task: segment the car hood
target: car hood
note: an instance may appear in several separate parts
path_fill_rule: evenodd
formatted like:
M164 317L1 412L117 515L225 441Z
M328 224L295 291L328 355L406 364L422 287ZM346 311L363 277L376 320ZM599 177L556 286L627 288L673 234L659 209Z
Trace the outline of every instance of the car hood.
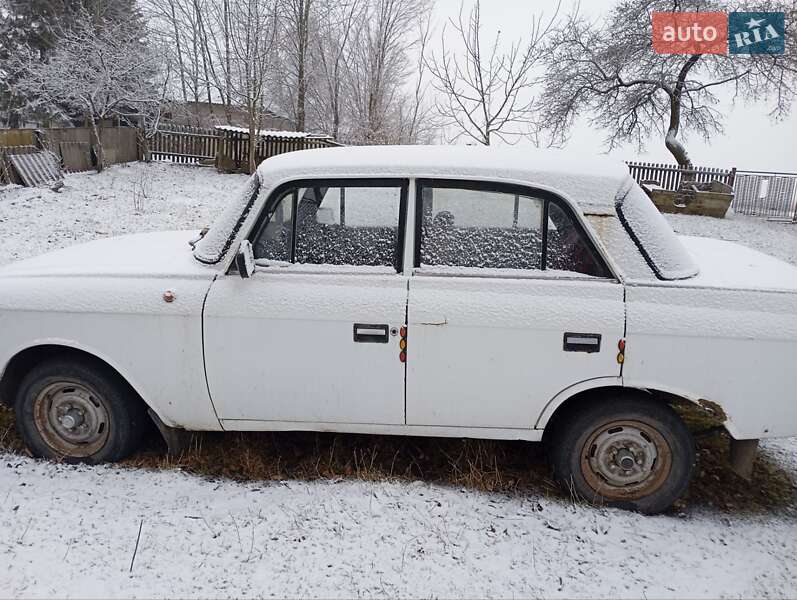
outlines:
M699 274L692 278L675 283L687 286L706 287L730 289L780 291L797 292L797 267L791 264L737 243L708 238L685 236L679 237L700 268Z
M188 241L199 236L197 231L171 231L128 235L104 239L77 245L0 267L0 278L39 277L143 277L155 278L164 277L212 278L216 273L214 269L201 264L193 256Z

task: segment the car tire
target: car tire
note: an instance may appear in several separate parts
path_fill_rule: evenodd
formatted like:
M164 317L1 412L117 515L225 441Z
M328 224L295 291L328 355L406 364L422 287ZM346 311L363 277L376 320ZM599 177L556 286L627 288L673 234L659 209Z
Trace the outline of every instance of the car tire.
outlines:
M593 503L628 509L647 514L659 513L669 508L687 489L694 469L695 451L693 438L676 412L668 405L642 394L611 398L596 398L588 405L581 404L560 420L548 444L549 459L556 479L565 491Z
M23 379L18 390L15 405L16 422L19 433L34 456L72 463L96 464L121 460L136 449L148 425L145 406L132 389L112 369L96 361L70 358L50 360L34 367Z

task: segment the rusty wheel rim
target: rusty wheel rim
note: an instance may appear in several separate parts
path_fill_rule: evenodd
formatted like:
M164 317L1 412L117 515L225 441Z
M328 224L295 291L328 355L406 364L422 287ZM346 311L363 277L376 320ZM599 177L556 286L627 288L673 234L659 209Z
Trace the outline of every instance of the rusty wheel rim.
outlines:
M101 395L85 384L70 380L60 380L46 386L37 396L34 401L34 423L44 442L59 456L80 458L90 456L99 451L108 440L110 425L109 412Z
M594 430L587 438L582 450L580 464L582 474L588 485L599 495L609 500L633 500L648 496L660 488L669 475L672 465L672 453L669 445L663 435L654 427L644 422L632 420L611 421Z

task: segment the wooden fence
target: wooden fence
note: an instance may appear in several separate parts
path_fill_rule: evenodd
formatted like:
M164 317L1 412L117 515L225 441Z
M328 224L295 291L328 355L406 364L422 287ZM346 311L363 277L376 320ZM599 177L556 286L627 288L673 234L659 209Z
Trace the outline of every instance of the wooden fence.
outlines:
M182 164L196 164L207 161L215 161L218 150L220 137L218 130L175 125L170 125L159 130L150 138L144 140L145 148L153 160L162 161L169 161Z
M639 183L648 182L656 182L659 186L669 190L678 190L682 181L684 170L679 165L639 162L627 162L631 174ZM735 179L736 169L729 170L716 168L696 167L691 171L695 174L694 181L708 183L716 180L733 188Z
M335 147L340 145L328 137L298 136L286 131L284 136L276 134L259 136L257 141L255 162L258 164L270 157L289 152L310 149ZM221 137L217 163L219 169L226 172L249 172L249 153L250 145L249 134L243 131L221 130Z
M32 147L49 150L60 158L63 168L68 172L86 171L95 168L97 152L94 131L88 127L69 128L18 129L0 130L0 148ZM105 154L105 159L108 164L115 164L140 160L137 129L128 127L101 127L100 137Z
M184 164L214 163L223 172L248 172L249 146L249 134L244 131L221 129L208 129L176 125L166 125L145 141L144 154L148 152L153 160L174 162ZM338 145L329 138L297 135L293 132L287 132L281 136L276 131L274 135L258 136L255 159L258 164L269 157L292 151L315 148L323 148Z

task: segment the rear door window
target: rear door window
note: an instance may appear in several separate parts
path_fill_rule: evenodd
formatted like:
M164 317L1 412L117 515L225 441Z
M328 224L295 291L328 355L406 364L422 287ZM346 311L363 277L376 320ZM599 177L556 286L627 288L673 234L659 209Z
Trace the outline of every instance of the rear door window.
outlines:
M488 183L431 180L419 182L418 231L421 237L416 242L416 266L454 274L478 276L497 270L497 274L509 275L511 271L540 272L550 270L607 278L613 277L573 212L550 193Z

